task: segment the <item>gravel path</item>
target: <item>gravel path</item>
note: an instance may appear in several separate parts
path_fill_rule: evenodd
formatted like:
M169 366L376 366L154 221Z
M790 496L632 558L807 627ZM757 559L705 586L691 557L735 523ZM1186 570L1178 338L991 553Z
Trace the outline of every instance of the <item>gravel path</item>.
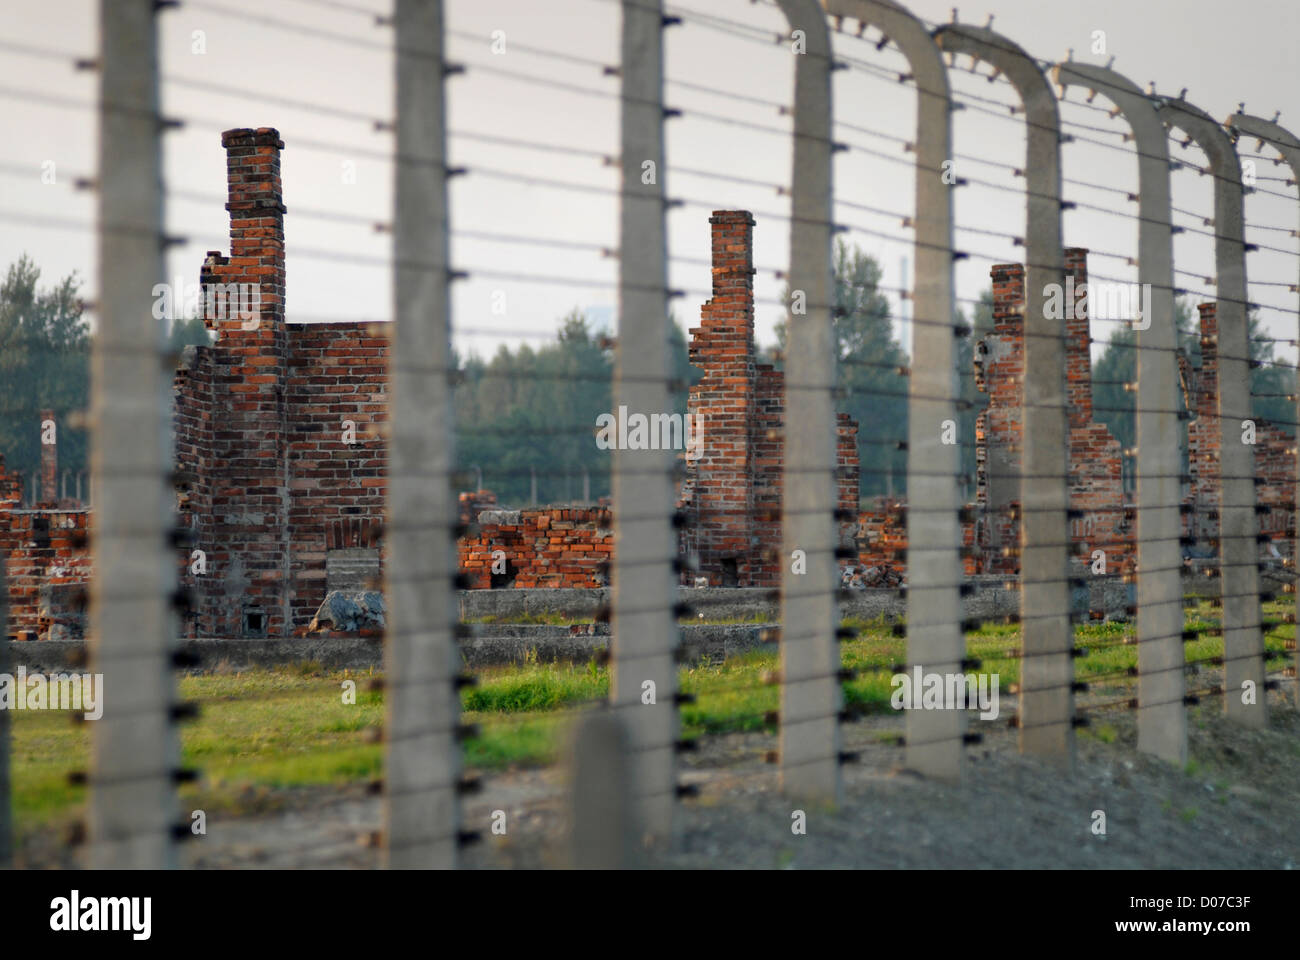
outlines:
M1227 724L1217 702L1190 708L1192 764L1183 772L1136 753L1135 714L1118 710L1093 718L1094 732L1081 731L1073 774L1018 755L1014 729L981 723L986 742L970 748L967 774L959 786L930 781L898 768L903 752L878 738L901 727L896 716L871 717L845 727L845 749L862 751L860 761L845 767L846 801L836 811L807 809L807 835L792 835L790 804L777 791L776 770L761 759L776 744L772 735L750 734L709 737L698 753L686 754L680 780L700 787L700 797L683 802L681 849L671 854L647 851L645 865L697 868L1294 868L1300 864L1300 714L1274 693L1269 729L1252 732ZM379 866L380 799L358 786L339 791L298 791L276 797L285 807L273 814L235 819L209 818L208 835L184 844L183 863L196 868L308 867L371 868ZM465 850L465 866L477 868L562 866L567 822L563 770L512 770L485 776L483 792L466 798L465 827L482 831L485 839ZM21 866L76 866L80 855L52 831L34 837L20 853ZM491 811L506 810L508 835L490 835ZM1106 836L1091 832L1096 809L1106 813Z

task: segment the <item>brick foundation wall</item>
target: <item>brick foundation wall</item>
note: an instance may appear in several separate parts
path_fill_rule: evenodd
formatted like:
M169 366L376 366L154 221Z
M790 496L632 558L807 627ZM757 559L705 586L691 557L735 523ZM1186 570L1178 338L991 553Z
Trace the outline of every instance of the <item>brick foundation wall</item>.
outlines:
M845 577L845 585L852 587L869 587L893 584L894 577L901 580L906 568L907 533L906 522L906 503L902 499L879 495L871 500L868 508L859 512L857 527L857 568Z
M41 501L33 508L22 507L22 478L5 469L4 458L0 455L0 561L5 564L9 623L0 625L0 637L27 640L46 639L52 626L61 627L63 636L79 637L84 629L85 587L91 578L87 536L89 513L83 505L70 500L59 500L52 485L57 461L42 445ZM52 411L42 411L32 427L43 431L45 422L56 419Z
M557 507L512 511L490 510L480 514L480 522L472 523L468 533L457 541L459 565L470 589L488 589L494 586L520 588L543 587L600 587L608 584L608 566L613 550L612 515L607 507ZM503 551L506 572L493 577L493 552Z

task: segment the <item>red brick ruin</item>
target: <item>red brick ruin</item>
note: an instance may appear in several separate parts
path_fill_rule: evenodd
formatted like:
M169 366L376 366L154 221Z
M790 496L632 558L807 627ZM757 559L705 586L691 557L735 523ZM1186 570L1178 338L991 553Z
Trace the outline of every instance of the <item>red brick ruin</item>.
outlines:
M193 592L185 635L223 637L301 635L329 592L380 589L383 565L381 532L386 494L387 334L360 323L298 324L285 322L284 216L277 130L265 128L226 131L231 246L229 256L209 251L199 275L206 292L246 283L260 293L258 315L206 312L214 343L184 350L173 380L178 522L193 538L177 554L182 583ZM778 585L785 387L782 372L756 360L751 213L714 211L711 224L713 288L688 347L702 378L689 390L688 413L703 419L703 444L698 458L685 457L678 501L683 584L772 587ZM24 505L24 479L0 470L0 558L7 562L11 638L76 638L85 627L80 608L91 573L86 547L91 508L78 499L58 499L55 413L41 411L41 463L31 505ZM966 573L1015 574L1022 428L1024 269L1009 263L992 267L994 329L976 348L976 379L990 401L976 422L977 498L965 512ZM488 490L460 495L459 565L468 588L604 587L614 542L609 502L505 510ZM1089 322L1081 309L1065 321L1069 394L1071 534L1085 563L1094 545L1106 550L1108 573L1131 571L1134 533L1123 491L1119 442L1092 415ZM858 558L841 562L846 586L895 585L905 574L905 503L891 499L860 510L857 423L837 414L839 504L841 540ZM1201 306L1202 367L1180 360L1190 411L1187 534L1213 542L1217 507L1217 364L1214 304ZM1256 451L1260 503L1277 507L1261 520L1265 531L1280 539L1291 536L1294 489L1292 441L1277 429L1260 423ZM1078 297L1087 279L1085 250L1065 251Z
M1218 460L1221 440L1217 406L1218 387L1217 320L1215 303L1199 304L1201 366L1194 370L1184 356L1179 357L1180 376L1184 385L1186 404L1192 418L1188 426L1189 481L1184 494L1184 536L1194 538L1202 556L1218 555L1218 511L1221 505L1221 490L1218 478ZM1260 533L1269 537L1265 553L1291 559L1295 532L1295 441L1278 428L1261 419L1255 421L1254 466Z
M378 532L384 516L387 452L379 428L386 419L387 335L356 323L286 324L283 214L279 156L284 145L275 129L229 130L221 136L227 155L231 246L229 257L209 251L201 272L202 285L252 283L260 286L260 315L254 320L205 318L217 337L212 346L187 349L175 377L175 411L180 523L194 533L193 549L205 552L201 562L192 551L183 568L182 582L197 595L189 631L201 636L284 635L311 619L328 589L358 586L380 575Z
M994 331L975 346L977 388L988 395L988 404L976 422L977 477L974 540L977 556L972 573L1018 574L1019 522L1019 473L1022 465L1025 273L1022 264L1003 264L991 268ZM1074 305L1065 311L1067 413L1069 436L1070 537L1080 562L1090 562L1093 550L1104 551L1107 573L1130 573L1135 559L1133 523L1126 518L1121 446L1105 425L1093 420L1089 319L1084 298L1087 288L1087 251L1078 247L1064 250L1066 274L1072 282Z
M703 448L698 459L688 460L677 506L684 516L679 543L684 562L683 583L693 583L700 577L711 586L774 586L780 583L780 517L783 461L784 373L755 359L752 231L756 221L747 211L715 211L711 217L712 297L701 308L701 325L690 330L689 359L703 374L689 392L687 412L703 419ZM850 513L857 509L859 472L856 444L857 424L842 413L837 417L839 506ZM842 528L842 540L852 545L852 524Z

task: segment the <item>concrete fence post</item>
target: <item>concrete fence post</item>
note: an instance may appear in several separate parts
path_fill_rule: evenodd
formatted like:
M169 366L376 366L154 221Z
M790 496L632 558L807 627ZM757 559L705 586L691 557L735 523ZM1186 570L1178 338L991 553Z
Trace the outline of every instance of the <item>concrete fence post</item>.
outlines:
M1163 100L1158 112L1166 125L1182 130L1207 156L1214 179L1216 280L1218 326L1220 459L1219 468L1221 499L1219 530L1225 673L1225 713L1230 719L1248 726L1263 727L1267 722L1267 701L1264 689L1264 650L1259 586L1254 448L1243 441L1243 422L1252 417L1243 200L1240 164L1234 144L1224 128L1203 111L1180 98Z
M456 683L459 661L455 635L458 608L454 591L455 557L451 534L457 501L453 492L454 440L451 370L448 224L442 0L397 0L395 12L396 58L396 154L394 194L394 312L390 375L391 456L388 476L386 592L391 607L385 646L386 708L385 845L390 868L448 868L456 866L460 830L458 721L461 707Z
M1169 465L1179 462L1177 335L1175 317L1170 169L1167 132L1150 98L1126 78L1107 67L1070 62L1058 64L1053 73L1063 91L1071 84L1097 91L1113 101L1132 129L1138 155L1139 189L1139 283L1150 291L1151 316L1143 317L1137 333L1137 623L1139 679L1138 747L1182 768L1188 759L1185 695L1181 566L1181 483Z
M952 188L942 181L943 162L952 158L950 87L940 51L922 23L892 0L823 0L829 14L853 18L884 32L904 53L919 90L917 110L916 159L914 315L922 321L913 325L913 352L909 387L908 500L925 508L907 513L907 666L921 666L924 672L959 673L966 652L961 613L960 446L942 443L946 422L957 423L955 400L960 394L952 328L936 321L954 317ZM909 710L906 719L906 766L924 775L953 780L961 775L965 717L960 710Z
M1068 584L1069 576L1068 484L1064 325L1045 313L1045 302L1052 289L1064 290L1061 214L1060 131L1057 101L1039 66L1017 44L990 29L954 24L938 27L934 37L944 52L967 55L990 63L1011 81L1024 103L1028 142L1025 168L1027 189L1023 459L1020 489L1021 533L1020 573L1023 640L1019 721L1021 751L1073 764L1073 641Z
M569 846L569 865L576 869L620 869L635 866L638 859L631 801L629 767L632 762L625 723L612 712L600 711L581 716L576 725L569 756L571 811Z
M833 389L836 378L833 316L832 234L831 49L825 14L815 0L777 0L791 31L804 31L807 51L793 55L795 68L790 287L792 296L805 295L806 312L789 315L786 353L782 517L781 707L779 753L783 791L797 800L834 804L840 800L840 664L836 501L837 444ZM800 549L806 557L806 572L793 573L792 554Z
M676 744L678 725L675 652L680 638L674 614L676 539L671 521L674 505L672 450L615 450L613 460L613 509L615 546L612 567L611 704L629 731L634 818L638 835L669 847L676 840ZM665 192L662 30L665 26L661 0L626 0L622 3L621 110L621 191L618 331L613 404L646 416L671 412Z
M1297 183L1300 184L1300 139L1274 122L1242 113L1237 113L1228 118L1227 125L1234 134L1255 137L1262 143L1267 142L1278 151L1288 164ZM1292 544L1291 570L1293 577L1300 568L1300 444L1297 448L1296 485L1296 538ZM1295 694L1295 706L1300 709L1300 645L1298 643L1293 664L1296 673ZM1300 424L1300 364L1296 371L1296 392L1295 420ZM1293 596L1300 604L1300 581L1292 580L1297 585ZM1295 290L1300 294L1300 282Z
M177 564L166 537L172 511L169 376L164 374L165 321L153 319L154 286L164 281L163 188L154 0L100 0L99 221L99 324L92 351L91 489L96 509L90 549L95 577L90 589L91 672L102 675L103 716L93 723L89 810L90 866L97 868L173 868L177 862L172 830L179 820L175 787L180 752L171 713L174 704L173 649L178 632L171 601L177 588Z

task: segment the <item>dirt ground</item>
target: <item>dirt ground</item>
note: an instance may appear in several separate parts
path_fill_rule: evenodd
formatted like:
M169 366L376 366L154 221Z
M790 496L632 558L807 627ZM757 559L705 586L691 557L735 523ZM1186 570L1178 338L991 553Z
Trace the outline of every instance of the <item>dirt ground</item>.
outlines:
M902 750L880 742L881 735L901 730L898 716L873 716L844 726L844 749L861 751L860 761L845 766L845 802L836 810L807 810L807 835L791 833L791 805L777 790L776 768L762 759L776 744L772 734L739 734L705 738L698 753L684 754L680 782L697 785L700 796L683 801L681 847L673 853L647 851L642 864L662 868L1210 868L1293 869L1300 865L1300 720L1289 685L1271 697L1269 729L1254 731L1228 724L1217 701L1189 708L1191 764L1181 771L1136 752L1135 714L1129 711L1093 712L1092 728L1080 731L1073 774L1018 754L1015 731L1000 724L978 723L985 742L968 748L968 769L960 786L930 781L900 768ZM380 800L359 785L340 791L300 791L276 797L282 808L265 816L209 820L209 832L182 845L182 863L191 868L376 868L381 862L374 836L381 823ZM487 774L482 792L465 798L464 825L485 835L463 853L469 868L562 867L568 820L563 770L552 768ZM54 831L32 837L19 852L20 867L77 867L82 853ZM490 835L491 810L506 810L508 835ZM1106 812L1106 834L1098 837L1091 830L1096 809Z

